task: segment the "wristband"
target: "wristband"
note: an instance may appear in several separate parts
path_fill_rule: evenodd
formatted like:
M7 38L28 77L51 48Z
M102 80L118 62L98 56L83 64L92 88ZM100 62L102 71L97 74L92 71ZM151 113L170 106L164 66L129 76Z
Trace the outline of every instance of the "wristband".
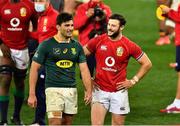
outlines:
M140 80L139 79L137 76L134 76L133 79L136 83Z
M130 81L132 85L135 85L136 83L136 81L132 79Z

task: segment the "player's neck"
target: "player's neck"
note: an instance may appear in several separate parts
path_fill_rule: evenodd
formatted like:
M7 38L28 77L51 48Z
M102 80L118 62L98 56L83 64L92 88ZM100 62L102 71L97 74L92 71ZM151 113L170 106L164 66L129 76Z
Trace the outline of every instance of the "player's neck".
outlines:
M69 38L66 38L58 34L57 34L54 36L58 43L69 43L71 38L67 37Z
M122 37L122 33L120 33L115 37L110 37L109 36L110 40L115 41L117 41L121 39Z

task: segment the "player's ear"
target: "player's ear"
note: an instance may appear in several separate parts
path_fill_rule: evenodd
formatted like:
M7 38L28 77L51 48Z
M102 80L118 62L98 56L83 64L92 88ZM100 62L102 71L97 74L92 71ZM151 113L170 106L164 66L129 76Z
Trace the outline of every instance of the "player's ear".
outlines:
M123 24L120 28L121 32L124 28L124 25Z
M56 29L59 30L60 30L60 25L56 25Z

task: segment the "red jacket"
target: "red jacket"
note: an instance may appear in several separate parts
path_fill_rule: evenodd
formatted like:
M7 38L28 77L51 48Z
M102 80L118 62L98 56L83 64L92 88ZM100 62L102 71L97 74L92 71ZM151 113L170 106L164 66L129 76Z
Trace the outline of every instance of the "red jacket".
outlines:
M56 24L56 18L58 15L59 14L58 11L55 10L52 6L53 5L50 5L47 10L40 15L38 19L38 25L37 32L33 32L31 33L31 37L37 39L39 43L40 43L49 38L53 36L57 33Z
M180 45L180 5L178 8L178 11L174 11L173 9L170 10L167 16L169 17L167 18L169 18L175 22L175 45L178 46Z
M79 30L79 40L82 46L86 44L89 40L89 37L88 36L90 32L94 29L99 29L102 24L101 24L98 22L96 22L92 20L87 17L86 12L89 8L94 8L91 4L90 2L79 5L76 11L76 13L74 17L74 28L78 30ZM110 7L109 7L103 3L100 3L99 7L103 9L106 13L106 23L107 23L109 16L110 18L111 12Z

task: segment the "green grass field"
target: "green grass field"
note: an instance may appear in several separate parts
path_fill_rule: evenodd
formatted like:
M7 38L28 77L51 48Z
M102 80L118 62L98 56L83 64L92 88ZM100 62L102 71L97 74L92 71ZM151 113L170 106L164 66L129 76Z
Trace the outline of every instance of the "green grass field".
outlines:
M159 113L160 109L165 107L172 102L175 96L176 90L176 83L177 79L176 72L168 67L169 62L175 61L175 47L173 44L160 47L155 46L155 42L158 37L158 29L157 20L155 16L156 2L155 0L104 0L111 8L114 13L119 13L125 16L127 20L127 24L125 28L123 33L132 40L141 46L143 50L147 53L153 64L153 67L146 77L139 83L133 88L129 90L129 92L131 111L127 117L125 123L127 125L176 125L180 124L180 114L163 114ZM90 125L90 107L84 105L83 98L83 93L82 86L81 82L79 78L79 74L77 74L78 87L79 93L79 113L75 117L74 124L79 125ZM32 121L34 116L33 110L24 104L21 116L24 123L29 125ZM136 72L139 66L133 58L128 65L128 77L131 78ZM105 123L107 125L111 124L110 114L108 114ZM9 109L9 118L11 114L12 116L13 107L12 100ZM77 73L79 72L77 69Z

